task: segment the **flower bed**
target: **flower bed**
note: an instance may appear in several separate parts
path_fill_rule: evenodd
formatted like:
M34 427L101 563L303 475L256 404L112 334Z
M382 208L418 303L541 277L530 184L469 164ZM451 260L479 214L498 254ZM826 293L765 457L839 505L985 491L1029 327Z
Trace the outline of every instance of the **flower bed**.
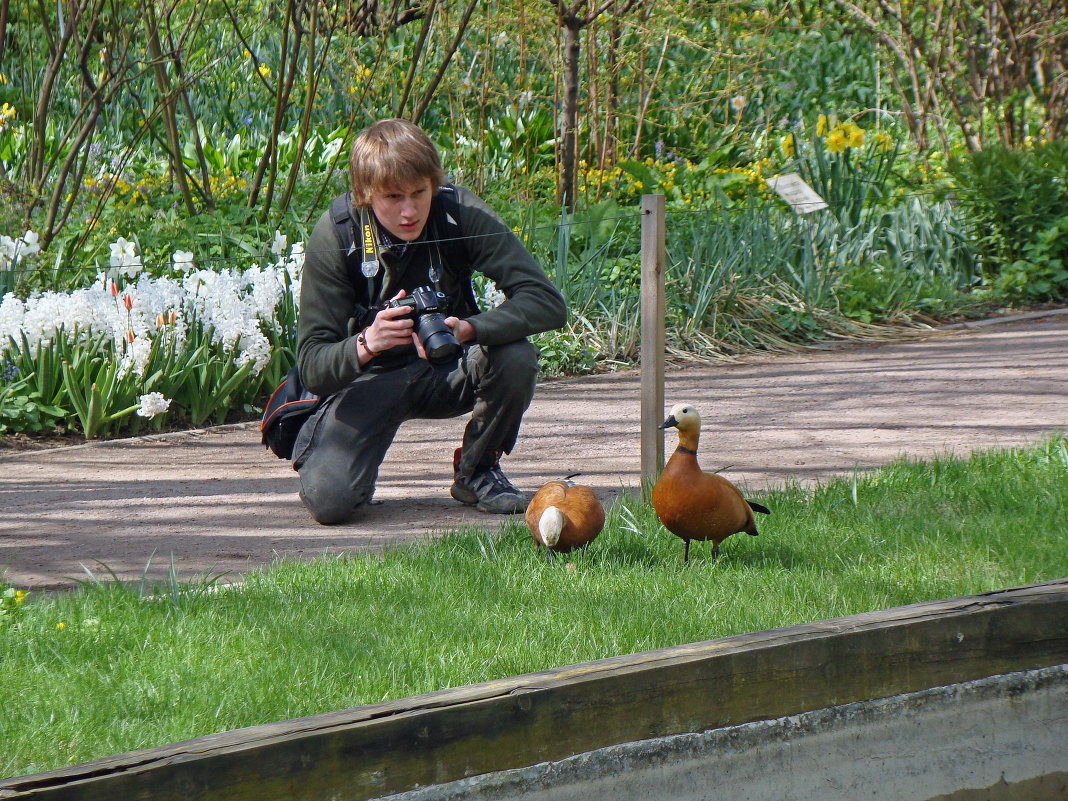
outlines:
M231 410L252 405L268 384L272 388L292 362L295 349L295 321L304 251L300 242L272 265L215 271L196 268L188 253L175 253L173 273L156 277L140 271L134 250L120 241L113 248L111 274L99 273L91 287L66 292L38 291L23 300L9 291L0 302L0 356L6 385L0 392L0 433L47 429L62 421L78 427L87 438L108 434L121 427L137 430L143 417L160 429L168 419L199 425L209 420L222 421Z

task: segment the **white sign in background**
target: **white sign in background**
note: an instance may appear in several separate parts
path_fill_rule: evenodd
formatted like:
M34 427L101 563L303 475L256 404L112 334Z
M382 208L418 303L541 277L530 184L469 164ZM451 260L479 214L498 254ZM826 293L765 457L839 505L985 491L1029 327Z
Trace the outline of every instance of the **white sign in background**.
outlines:
M828 205L818 193L811 187L796 173L792 173L766 179L766 183L789 204L796 213L804 214L827 208Z

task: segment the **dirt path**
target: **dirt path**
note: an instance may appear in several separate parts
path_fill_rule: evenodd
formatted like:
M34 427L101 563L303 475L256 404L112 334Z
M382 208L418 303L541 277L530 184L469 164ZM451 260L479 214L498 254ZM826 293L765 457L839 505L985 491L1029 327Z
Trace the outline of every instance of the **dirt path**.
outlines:
M445 422L414 421L404 425L382 468L374 505L348 526L322 527L310 520L297 497L298 480L290 465L262 449L255 424L38 451L0 453L0 567L6 566L6 582L20 587L59 588L85 576L80 563L105 576L104 564L123 579L139 579L154 551L150 576L165 577L171 553L181 577L218 571L240 572L277 558L380 547L467 523L496 528L500 519L464 508L449 497L452 449L458 444L465 418ZM668 369L666 405L684 401L696 403L704 418L700 460L705 469L727 468L723 475L752 491L792 481L804 482L880 465L904 454L915 457L1037 442L1045 433L1068 430L1068 314L1057 312L958 330L907 343L849 347L802 355L756 358L737 364ZM607 503L640 485L639 375L628 372L542 384L525 419L517 449L502 463L515 484L529 494L545 481L578 471ZM670 453L676 438L668 432L665 449Z

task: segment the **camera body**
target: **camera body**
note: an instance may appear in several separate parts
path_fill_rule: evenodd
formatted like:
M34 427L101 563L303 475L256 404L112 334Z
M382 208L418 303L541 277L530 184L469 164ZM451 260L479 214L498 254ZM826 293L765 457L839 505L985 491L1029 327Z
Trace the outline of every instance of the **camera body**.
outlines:
M444 314L447 310L447 299L444 293L435 290L428 285L413 290L411 294L401 299L388 301L387 306L392 308L405 307L411 309L410 314L414 319L416 334L430 362L435 363L445 363L458 357L462 348L450 329L444 322Z

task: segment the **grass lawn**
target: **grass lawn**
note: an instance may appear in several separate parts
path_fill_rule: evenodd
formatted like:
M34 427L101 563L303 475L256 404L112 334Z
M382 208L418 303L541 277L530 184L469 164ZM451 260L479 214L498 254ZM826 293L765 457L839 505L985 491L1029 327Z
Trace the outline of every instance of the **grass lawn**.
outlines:
M492 534L475 529L383 553L324 558L309 564L284 562L248 575L241 586L213 593L210 583L150 588L92 585L53 597L7 599L0 627L0 776L10 777L238 727L282 720L589 660L1068 576L1068 440L1057 437L1031 449L981 452L963 460L949 456L924 462L901 461L869 474L836 480L815 490L786 487L758 497L773 513L759 518L760 537L735 536L723 543L718 561L710 561L708 544L693 544L688 565L682 563L682 543L661 527L648 503L628 497L611 508L606 529L587 551L546 563L523 525L512 522Z

